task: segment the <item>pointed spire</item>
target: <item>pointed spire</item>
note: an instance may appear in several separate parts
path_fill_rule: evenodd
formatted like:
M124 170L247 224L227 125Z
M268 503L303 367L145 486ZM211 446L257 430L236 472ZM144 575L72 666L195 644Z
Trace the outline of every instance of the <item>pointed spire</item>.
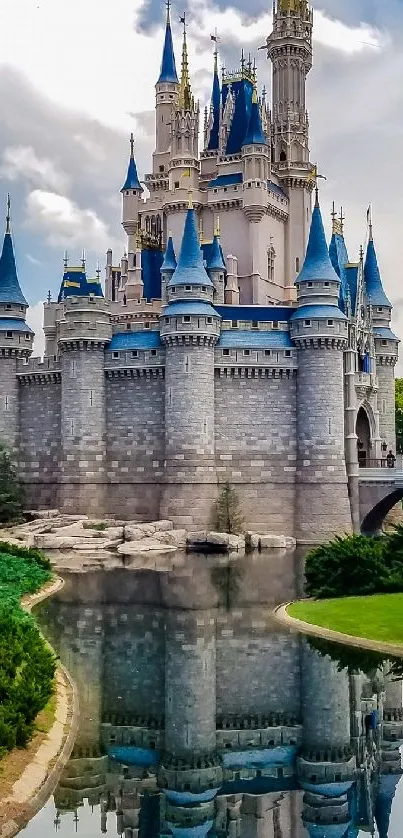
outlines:
M339 282L339 278L333 267L330 257L326 240L321 212L319 204L318 191L316 188L316 197L314 210L312 215L312 219L308 244L304 264L296 282L301 283L313 281L324 281Z
M170 233L169 235L166 248L163 263L161 267L161 272L168 271L174 272L177 266L177 263L172 236Z
M137 168L134 155L134 137L133 132L130 136L130 153L129 164L127 173L126 180L121 190L122 193L128 190L132 190L136 189L143 193L143 189L140 183L138 176Z
M169 284L171 286L185 285L204 286L212 286L211 281L205 269L203 262L203 256L200 247L195 211L191 205L187 212L180 253L176 269Z
M366 292L369 302L374 306L383 306L393 308L384 291L381 277L379 269L376 251L373 238L372 221L371 219L370 230L370 238L368 243L364 268L364 280Z
M193 100L190 82L188 60L186 30L186 14L185 11L179 22L183 24L183 38L182 53L181 74L179 94L179 109L187 111L191 110L193 105Z
M170 0L167 0L167 11L165 36L162 59L160 73L157 84L162 83L171 83L178 84L178 78L177 74L173 44L170 16Z
M0 303L13 304L20 306L28 307L28 304L21 290L18 278L10 226L11 216L10 207L11 209L10 197L8 194L7 201L6 226L2 251L0 259Z
M218 70L218 51L217 47L218 37L216 33L215 35L211 37L215 44L214 53L214 67L212 93L210 107L210 121L208 142L207 146L207 150L218 150L219 146L220 109L221 107L221 94Z
M256 144L263 145L267 145L267 141L262 128L260 112L256 88L254 88L252 95L252 102L249 122L246 134L242 144L243 146Z
M226 268L220 242L220 236L219 217L217 216L216 228L215 229L213 241L207 260L207 270L225 271Z
M82 269L85 273L86 267L86 255L85 250L83 247L82 254L82 263L81 261L82 267Z

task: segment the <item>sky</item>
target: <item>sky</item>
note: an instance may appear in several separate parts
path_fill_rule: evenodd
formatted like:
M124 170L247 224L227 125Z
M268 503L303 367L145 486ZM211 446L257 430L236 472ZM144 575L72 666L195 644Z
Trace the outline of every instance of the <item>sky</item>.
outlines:
M97 259L104 268L106 249L111 246L118 262L126 241L120 225L121 205L120 189L126 175L130 131L135 133L137 161L140 177L150 168L154 128L154 87L160 66L165 10L163 0L113 0L0 0L0 201L5 207L7 191L11 192L13 232L21 286L31 305L28 320L38 334L41 330L43 302L49 289L55 299L60 285L64 250L68 252L71 264L78 264L85 248L89 273L95 273ZM401 248L403 228L403 83L403 0L315 0L314 65L308 80L307 100L310 117L311 157L327 180L321 182L321 203L329 235L331 202L343 207L350 260L354 261L366 239L366 215L368 204L373 203L374 234L386 292L394 303L394 330L403 337L403 282L401 278ZM203 109L210 99L212 60L211 31L219 31L221 61L229 68L238 66L241 47L258 58L258 85L270 88L270 66L261 47L271 29L271 0L249 0L247 16L244 0L207 2L187 8L190 65L194 92ZM172 19L178 65L180 61L180 17L184 6L172 6ZM43 343L36 341L36 352L41 352Z

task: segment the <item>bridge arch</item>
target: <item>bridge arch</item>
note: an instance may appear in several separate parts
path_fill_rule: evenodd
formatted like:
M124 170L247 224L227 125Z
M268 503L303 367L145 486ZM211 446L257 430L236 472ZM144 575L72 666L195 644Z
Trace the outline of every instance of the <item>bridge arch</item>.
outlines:
M386 516L397 503L403 499L403 486L399 488L394 488L391 492L389 488L386 492L364 516L361 525L361 533L368 536L380 534L382 531L382 524Z

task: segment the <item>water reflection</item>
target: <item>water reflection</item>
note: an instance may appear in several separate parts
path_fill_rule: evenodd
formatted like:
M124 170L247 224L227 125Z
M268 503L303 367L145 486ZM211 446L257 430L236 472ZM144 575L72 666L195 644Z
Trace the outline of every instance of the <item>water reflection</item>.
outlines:
M230 838L352 838L364 831L388 838L391 810L401 771L400 745L403 741L401 670L373 655L322 644L278 628L271 616L272 603L293 595L292 582L284 592L284 579L293 580L293 557L283 556L276 566L272 557L227 564L201 556L190 559L182 567L164 573L128 570L67 575L65 588L39 612L42 625L77 683L80 696L81 722L75 748L54 796L54 811L51 804L24 830L24 837L77 833L89 838L105 833L144 838L158 835L193 838L216 835Z

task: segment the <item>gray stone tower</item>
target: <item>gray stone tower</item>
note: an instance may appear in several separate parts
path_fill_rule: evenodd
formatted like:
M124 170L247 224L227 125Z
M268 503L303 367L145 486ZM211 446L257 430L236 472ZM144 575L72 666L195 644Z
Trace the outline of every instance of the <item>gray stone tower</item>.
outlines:
M6 229L0 261L0 416L0 439L9 446L12 451L16 452L18 445L19 413L19 382L17 376L17 364L19 359L27 360L32 353L33 333L25 321L28 304L20 288L17 273L10 227L10 201L8 197Z
M194 209L189 207L186 218L182 244L177 266L167 287L168 305L163 308L160 320L161 339L166 348L165 379L166 390L165 413L165 475L162 493L161 516L171 519L178 525L197 524L198 515L202 524L209 520L217 490L214 448L214 348L219 336L221 319L212 305L214 286L205 269L199 242ZM187 512L190 502L193 510L192 518Z
M297 410L296 536L300 543L311 541L321 542L334 533L351 532L351 512L348 493L344 446L344 412L343 353L347 346L347 319L338 306L340 282L330 262L319 204L317 196L304 266L297 279L298 309L291 317L291 335L298 349Z

